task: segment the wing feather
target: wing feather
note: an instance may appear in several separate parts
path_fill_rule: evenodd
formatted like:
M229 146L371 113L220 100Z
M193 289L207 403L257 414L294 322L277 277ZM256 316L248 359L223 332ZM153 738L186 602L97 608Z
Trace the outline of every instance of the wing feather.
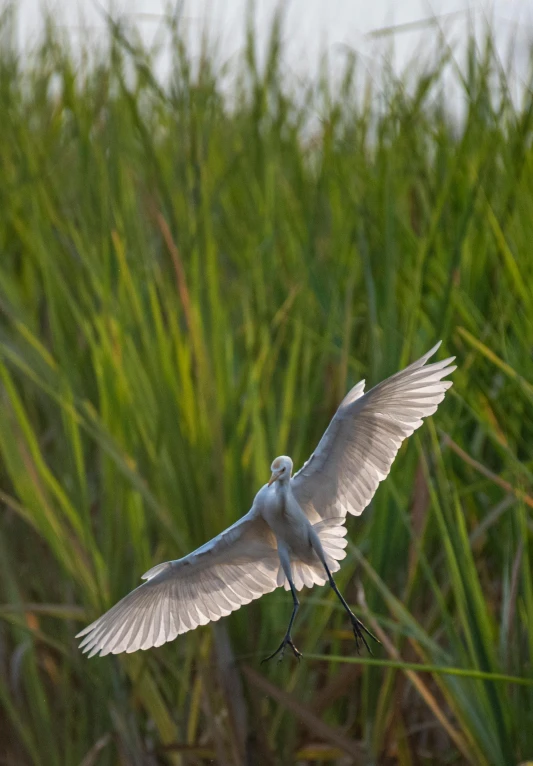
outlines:
M215 621L264 594L276 589L279 565L275 537L255 506L248 514L216 538L182 559L158 565L144 575L145 582L126 596L97 620L79 633L77 637L83 637L80 646L89 656L115 654L158 646L184 633L210 621Z
M365 394L363 380L346 395L313 454L292 479L292 489L300 505L312 522L350 514L360 515L372 499L378 485L387 475L402 442L423 424L423 419L434 413L452 382L443 379L455 370L452 357L427 365L429 358L434 355L439 347L439 343L418 360L379 384Z

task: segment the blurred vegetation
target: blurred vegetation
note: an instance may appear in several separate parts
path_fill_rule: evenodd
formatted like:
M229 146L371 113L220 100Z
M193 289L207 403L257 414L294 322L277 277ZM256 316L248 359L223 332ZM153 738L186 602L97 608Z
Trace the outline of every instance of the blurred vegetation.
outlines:
M350 59L337 87L325 76L315 84L292 83L282 65L279 21L274 25L265 63L261 67L253 33L230 79L206 46L195 58L183 41L179 19L166 22L173 64L165 87L153 77L155 55L128 29L110 23L109 44L73 52L52 23L33 55L20 57L12 44L11 12L4 13L0 53L0 502L0 737L4 764L160 764L243 763L516 764L533 758L533 506L531 446L533 439L533 92L526 84L521 103L514 102L489 35L482 47L470 40L465 67L446 49L432 69L399 81L384 66L379 80L366 78L358 58ZM304 592L294 636L305 660L261 667L258 660L278 644L292 607L285 591L274 592L225 619L143 654L89 660L78 651L75 633L138 583L140 574L159 561L184 555L246 513L276 454L290 453L298 466L311 452L346 389L364 376L371 385L427 351L441 337L440 357L458 355L454 386L437 413L404 447L364 517L348 520L351 545L337 582L368 625L386 635L374 658L358 657L345 615L326 587ZM449 113L443 95L445 78L453 78L465 101L464 119Z

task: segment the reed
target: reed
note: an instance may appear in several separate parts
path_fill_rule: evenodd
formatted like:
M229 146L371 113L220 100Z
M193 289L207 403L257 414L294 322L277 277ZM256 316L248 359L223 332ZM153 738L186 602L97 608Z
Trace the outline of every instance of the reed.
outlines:
M74 55L52 22L40 46L23 63L9 43L10 15L5 13L0 51L0 503L0 735L7 764L227 763L292 763L469 764L507 766L533 758L533 499L531 462L533 379L533 90L516 105L489 36L481 49L471 40L466 73L447 56L408 87L386 69L360 93L362 74L355 57L337 88L325 79L299 88L284 75L279 22L274 25L265 66L260 67L252 32L230 85L207 46L194 61L176 20L167 23L174 53L169 81L162 87L153 75L155 54L126 29L110 23L108 44ZM140 582L138 576L159 561L182 556L247 512L274 456L288 451L298 465L310 454L345 390L364 376L370 386L429 349L441 337L444 353L459 357L454 386L434 417L401 450L389 478L362 517L348 521L351 544L338 583L383 642L373 661L357 657L346 617L326 588L304 591L294 639L308 659L260 668L258 661L278 643L291 608L284 592L274 592L229 617L144 654L88 660L77 649L74 633ZM451 71L467 105L463 122L449 113L439 94Z

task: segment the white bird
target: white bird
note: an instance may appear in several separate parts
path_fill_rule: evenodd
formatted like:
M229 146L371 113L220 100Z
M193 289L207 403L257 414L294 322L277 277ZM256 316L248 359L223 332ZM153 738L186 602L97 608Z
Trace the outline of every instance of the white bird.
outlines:
M361 640L370 652L364 633L374 637L354 614L338 590L332 575L345 555L346 514L360 515L370 502L379 484L388 474L401 443L422 425L422 419L434 413L452 382L442 379L457 368L451 364L455 357L427 365L427 361L439 348L440 342L417 361L364 393L364 381L359 382L344 398L313 454L300 470L291 478L293 463L290 457L280 456L272 462L270 480L257 493L250 512L209 542L183 558L157 565L143 575L144 582L77 635L84 638L79 647L90 656L115 654L157 647L196 627L218 619L281 585L292 592L293 610L285 637L270 659L289 646L299 659L300 655L292 640L291 631L299 604L296 592L304 586L323 585L327 579L349 615L358 648Z

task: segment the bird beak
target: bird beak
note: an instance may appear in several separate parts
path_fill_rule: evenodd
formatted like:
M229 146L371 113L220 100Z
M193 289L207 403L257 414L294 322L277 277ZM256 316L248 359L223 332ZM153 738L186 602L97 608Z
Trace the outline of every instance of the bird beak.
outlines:
M279 478L279 474L274 472L273 472L268 482L268 486L270 486Z

